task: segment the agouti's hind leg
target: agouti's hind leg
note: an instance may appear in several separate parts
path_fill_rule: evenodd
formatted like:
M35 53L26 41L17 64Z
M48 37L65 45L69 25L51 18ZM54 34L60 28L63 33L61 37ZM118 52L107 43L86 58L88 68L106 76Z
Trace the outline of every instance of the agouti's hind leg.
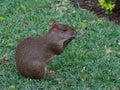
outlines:
M46 67L42 68L41 69L39 73L38 76L39 79L44 79L45 77L46 71Z

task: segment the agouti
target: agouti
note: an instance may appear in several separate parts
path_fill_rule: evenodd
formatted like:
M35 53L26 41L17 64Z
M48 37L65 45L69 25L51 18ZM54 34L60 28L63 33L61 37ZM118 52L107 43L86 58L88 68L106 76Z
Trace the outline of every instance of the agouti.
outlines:
M30 78L36 79L40 79L44 78L46 71L46 69L45 69L48 62L50 61L58 55L61 54L70 41L75 38L76 34L76 32L70 27L66 25L62 24L59 23L54 21L51 25L51 29L49 31L45 36L37 37L30 37L23 40L18 46L16 50L16 63L19 73L24 76Z

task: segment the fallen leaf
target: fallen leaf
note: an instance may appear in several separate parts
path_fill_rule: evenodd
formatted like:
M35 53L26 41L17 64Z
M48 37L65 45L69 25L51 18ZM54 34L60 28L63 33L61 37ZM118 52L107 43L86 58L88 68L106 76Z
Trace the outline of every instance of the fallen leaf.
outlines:
M40 12L43 12L45 10L42 8L41 7Z
M82 34L83 34L87 33L83 30L80 30L78 31Z
M107 50L106 51L107 54L110 54L116 51L112 50L109 49Z
M24 24L29 25L29 23L26 19L24 22Z
M11 23L7 23L6 26L6 27L10 27L11 25Z
M1 61L0 64L9 65L9 62L5 61Z
M82 27L86 27L87 25L87 23L85 22L80 22L79 26Z
M2 16L0 16L0 20L4 20L6 19Z
M86 74L81 80L83 81L81 82L85 82L87 79L88 78Z
M16 90L15 87L15 85L11 85L10 87L9 85L9 90Z
M62 5L60 4L55 4L56 7L60 7Z
M101 19L99 19L97 20L98 24L103 24L103 20Z
M48 10L48 12L51 12L51 10Z
M56 74L57 73L53 71L49 71L48 75L51 76L55 76Z

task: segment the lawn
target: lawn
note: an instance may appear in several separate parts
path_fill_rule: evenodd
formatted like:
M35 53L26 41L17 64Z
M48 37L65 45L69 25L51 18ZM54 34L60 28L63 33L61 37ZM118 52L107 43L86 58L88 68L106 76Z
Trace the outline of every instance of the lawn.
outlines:
M105 19L101 19L97 17L92 13L82 9L75 7L67 0L0 0L0 90L38 90L120 90L120 26L114 24L109 22ZM45 80L34 80L22 77L18 72L15 63L15 50L18 44L25 38L31 36L35 36L44 35L48 32L50 27L49 23L52 19L62 23L67 24L75 28L77 35L76 39L71 42L62 54L57 57L52 61L48 65L48 70L53 70L58 73L56 75Z

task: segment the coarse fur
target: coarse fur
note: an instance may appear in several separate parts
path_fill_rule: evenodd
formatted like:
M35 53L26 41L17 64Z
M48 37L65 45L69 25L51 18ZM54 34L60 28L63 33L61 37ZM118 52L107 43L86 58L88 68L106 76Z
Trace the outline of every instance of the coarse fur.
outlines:
M50 31L45 36L37 37L30 37L25 39L17 46L16 53L16 63L18 70L20 73L22 75L26 77L37 79L41 79L44 78L46 71L46 69L45 69L48 62L50 61L58 55L62 53L65 48L72 39L75 38L76 34L76 32L70 27L66 25L60 24L56 22L52 22Z

